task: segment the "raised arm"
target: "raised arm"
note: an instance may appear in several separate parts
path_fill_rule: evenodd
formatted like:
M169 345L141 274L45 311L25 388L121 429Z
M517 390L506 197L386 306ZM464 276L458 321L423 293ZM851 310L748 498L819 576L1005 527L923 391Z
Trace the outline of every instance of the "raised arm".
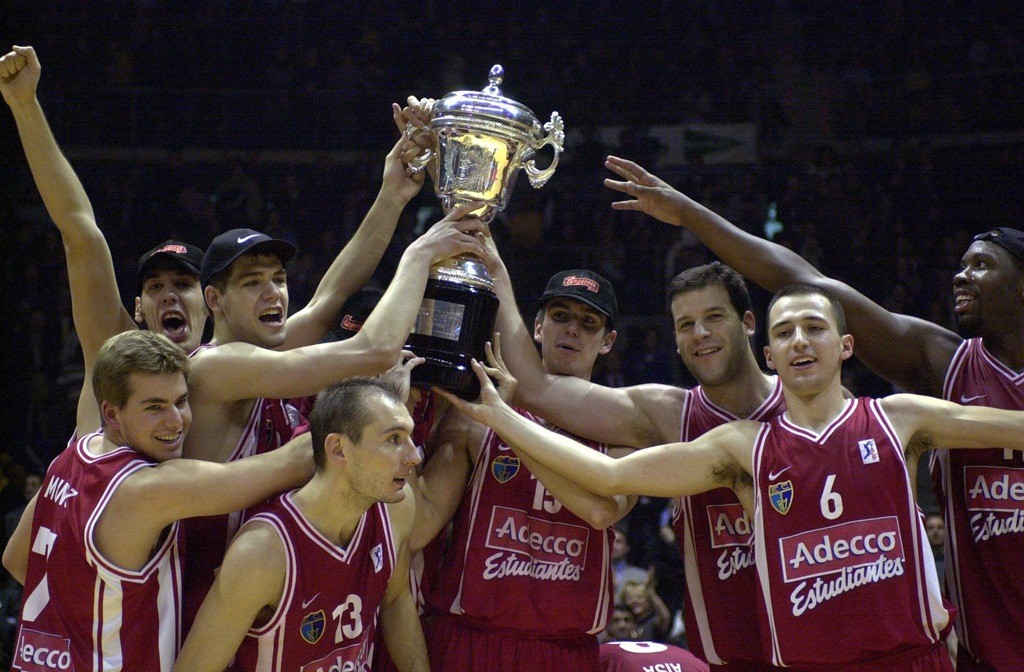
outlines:
M636 496L621 494L605 496L599 495L549 469L530 457L528 453L517 449L516 445L510 445L522 459L525 466L555 500L596 529L604 529L613 525L629 513L636 501ZM633 449L615 449L608 454L616 459L633 453Z
M753 422L739 421L720 426L689 443L674 443L647 448L620 459L615 459L591 449L568 437L551 431L519 415L499 398L481 366L474 359L473 365L483 389L480 402L466 402L440 390L459 410L476 420L491 427L511 445L552 471L593 493L604 496L634 494L662 497L676 497L696 494L719 487L731 487L738 490L749 485L749 474L752 470L750 453L760 425Z
M256 520L244 526L230 545L214 582L201 607L173 668L174 672L221 672L227 668L248 631L264 608L277 606L283 595L286 569L285 549L277 534L269 524Z
M850 331L857 343L857 355L877 373L904 389L940 397L946 370L961 340L959 336L935 324L914 317L892 313L845 283L826 277L800 256L787 248L743 231L722 217L678 191L634 162L611 156L605 161L607 167L621 177L622 181L606 179L605 186L627 195L633 199L612 203L614 209L640 211L669 224L688 228L725 263L752 281L771 291L792 283L807 283L825 287L837 296L843 305Z
M383 638L393 661L400 672L429 672L429 664L425 642L415 602L411 593L409 578L409 537L416 516L415 511L419 504L414 497L408 497L400 503L388 506L397 540L397 562L387 587L380 609L380 616Z
M60 231L65 253L71 294L74 325L83 351L85 370L85 382L79 401L77 427L82 435L100 427L98 406L93 398L90 381L93 362L102 343L111 336L137 327L121 303L109 247L97 224L91 204L81 183L57 144L36 96L41 70L39 61L32 47L16 47L0 59L0 89L14 116L25 154L35 182L48 213Z
M444 258L462 253L481 254L483 247L476 235L483 235L486 226L476 219L461 219L480 204L472 203L456 208L411 245L404 253L390 286L356 335L344 341L306 346L286 351L274 351L239 342L230 343L197 353L193 360L190 375L190 393L193 400L203 403L210 401L223 403L252 398L289 398L315 394L338 380L357 375L377 375L389 369L395 362L414 324L423 295L430 265Z
M579 378L547 374L532 338L531 331L521 318L507 270L492 243L488 242L485 260L494 281L496 294L500 301L495 330L502 334L504 360L520 384L513 402L521 407L536 413L556 425L576 435L610 444L633 447L644 447L665 442L667 437L678 435L682 390L662 385L644 385L627 388L609 388Z
M318 343L334 324L345 300L360 290L371 278L390 243L401 214L407 204L421 189L424 177L421 173L407 175L401 157L402 146L409 140L404 131L385 159L382 185L377 197L356 232L328 268L307 306L288 319L287 337L282 350ZM393 117L401 132L405 123L397 106L393 106Z
M173 522L184 518L225 514L247 508L285 490L303 485L314 473L310 433L305 433L276 450L225 464L191 459L171 459L152 468L142 469L129 476L114 492L96 526L94 538L98 548L108 560L121 567L134 568L143 566L163 530Z
M890 419L907 453L919 454L929 449L946 448L1024 450L1024 411L1013 411L981 406L964 406L943 400L911 394L897 394L880 400L880 404Z

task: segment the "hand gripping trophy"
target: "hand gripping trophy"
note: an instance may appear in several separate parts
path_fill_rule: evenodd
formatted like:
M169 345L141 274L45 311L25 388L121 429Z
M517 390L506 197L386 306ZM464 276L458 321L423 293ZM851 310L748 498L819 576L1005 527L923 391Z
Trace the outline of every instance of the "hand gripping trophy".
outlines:
M433 145L409 164L414 171L430 167L436 193L446 213L461 204L478 201L486 205L474 214L487 224L507 205L520 169L524 170L533 188L543 188L556 169L564 142L564 123L556 111L542 127L533 112L521 104L502 95L503 68L497 64L490 69L490 84L481 91L453 91L432 104L429 130ZM484 344L491 338L498 306L491 279L481 260L471 255L462 255L439 262L432 268L415 326L406 347L427 360L412 371L413 384L427 387L434 385L448 389L463 398L472 399L479 395L479 383L470 366L470 358L484 360ZM535 166L536 153L549 144L555 152L549 167L540 169Z

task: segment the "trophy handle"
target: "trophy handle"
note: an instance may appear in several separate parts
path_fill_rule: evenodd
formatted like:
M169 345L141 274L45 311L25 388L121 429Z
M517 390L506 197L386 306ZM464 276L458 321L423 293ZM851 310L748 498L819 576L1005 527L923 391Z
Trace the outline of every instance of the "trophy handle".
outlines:
M414 174L421 173L430 163L433 159L435 154L434 150L426 150L421 154L416 156L413 160L409 162L409 172ZM412 136L413 132L413 124L406 122L406 133ZM431 136L434 132L427 131ZM437 143L435 137L434 144Z
M427 149L422 153L411 160L408 165L411 173L414 174L421 173L433 159L435 155L435 150L431 149Z
M541 188L548 182L557 167L564 144L564 127L563 120L557 112L552 112L551 120L542 126L547 133L543 141L533 146L534 151L538 151L547 145L551 145L554 150L554 156L550 165L544 169L538 169L535 164L535 159L531 158L522 165L533 188Z

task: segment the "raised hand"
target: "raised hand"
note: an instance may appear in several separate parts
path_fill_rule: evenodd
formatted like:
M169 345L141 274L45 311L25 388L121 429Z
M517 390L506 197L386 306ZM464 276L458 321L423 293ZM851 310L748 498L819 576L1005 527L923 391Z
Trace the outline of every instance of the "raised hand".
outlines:
M697 203L639 165L631 161L610 155L605 162L605 167L624 178L623 182L605 178L604 183L606 187L630 196L633 200L612 202L612 209L643 212L661 221L677 226L684 226L686 212L700 207Z
M487 225L478 219L467 215L485 205L481 202L471 202L458 206L410 245L409 250L415 249L429 252L432 263L455 255L467 253L482 257L486 252L482 241L490 235Z
M519 382L511 373L501 358L500 333L495 331L493 345L491 341L485 344L485 349L488 365L483 367L488 377L497 381L497 391L501 399L507 403L512 400Z
M400 126L401 135L386 157L384 166L383 181L384 188L392 190L399 198L403 199L406 203L418 194L424 182L424 174L420 172L413 172L407 169L407 165L419 152L418 148L409 138L408 133L404 130L404 126ZM393 116L397 125L401 116L397 106L393 105Z
M425 362L425 358L415 356L413 352L408 350L402 350L400 356L393 367L379 376L382 381L394 385L399 391L403 401L408 407L411 388L411 372L417 366Z
M484 425L491 426L498 415L505 411L514 413L502 398L488 374L488 370L501 374L497 367L486 367L474 358L471 362L472 369L479 379L481 387L481 396L474 402L465 401L438 387L432 387L433 391L446 399L461 412L471 419ZM515 379L511 379L514 386Z
M8 105L27 103L34 99L41 72L41 65L32 47L13 46L11 51L0 58L0 91Z

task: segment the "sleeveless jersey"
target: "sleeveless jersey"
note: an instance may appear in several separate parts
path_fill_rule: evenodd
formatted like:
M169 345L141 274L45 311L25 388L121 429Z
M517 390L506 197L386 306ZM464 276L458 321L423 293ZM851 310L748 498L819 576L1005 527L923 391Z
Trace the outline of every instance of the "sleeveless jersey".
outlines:
M612 583L610 557L613 538L612 530L596 530L556 501L493 431L488 430L481 446L471 478L453 522L452 542L436 584L428 596L430 606L442 612L468 616L489 625L533 634L567 636L601 632L607 623L612 605ZM607 453L607 446L588 442L592 448ZM538 418L520 409L518 413L537 423Z
M943 606L934 562L906 468L902 445L877 400L862 398L848 401L843 411L819 434L792 424L784 413L761 426L754 448L755 515L755 545L762 601L775 664L841 670L843 664L853 664L929 651L941 639L951 617Z
M290 491L255 509L249 521L261 521L272 526L284 545L287 559L285 586L279 605L268 622L260 627L251 629L241 645L232 668L252 672L327 672L333 670L367 671L372 663L378 611L397 561L388 507L378 502L364 513L348 545L342 549L314 528L295 505Z
M245 510L224 515L190 518L182 522L187 552L185 556L184 611L183 617L184 631L186 635L215 577L215 570L220 566L229 543L247 516ZM305 399L289 400L258 398L255 402L249 417L236 445L226 462L230 462L272 451L308 430L308 424L295 404ZM191 356L202 350L217 347L212 344L204 344L195 350Z
M688 651L676 646L659 643L642 641L612 642L601 644L599 650L601 672L709 672L708 664L700 660Z
M179 524L171 524L146 565L139 571L121 569L102 557L93 540L96 525L112 495L125 479L155 463L127 446L97 457L87 450L88 441L99 434L89 434L76 441L51 463L38 496L31 531L31 543L21 616L12 668L27 672L80 671L170 672L180 644L180 589Z
M685 570L687 601L684 617L689 646L700 658L717 665L742 661L768 663L768 648L761 646L760 625L756 610L752 608L757 599L758 587L750 520L734 492L728 488L719 488L698 495L682 498L675 502L673 525ZM695 387L686 395L681 418L681 441L690 442L714 428L739 418L712 403L700 387ZM769 419L786 410L781 385L776 377L770 394L748 419L758 421Z
M935 490L943 503L946 522L945 568L949 595L960 613L956 625L960 644L989 665L1000 670L1019 669L1024 643L1024 576L1010 568L1018 565L1024 555L1024 452L997 449L933 451L931 465ZM980 338L963 341L952 359L943 388L943 398L956 403L1024 411L1024 373L1014 372L986 351Z

